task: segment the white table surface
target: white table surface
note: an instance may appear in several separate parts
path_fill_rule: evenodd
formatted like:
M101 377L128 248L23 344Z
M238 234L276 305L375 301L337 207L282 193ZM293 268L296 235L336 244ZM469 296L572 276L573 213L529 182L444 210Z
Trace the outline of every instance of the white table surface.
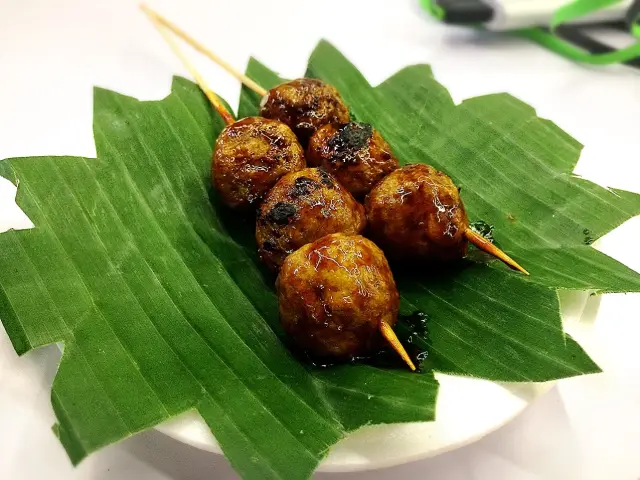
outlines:
M149 2L241 68L251 53L289 78L301 75L308 54L321 36L330 39L375 83L409 63L431 63L437 78L449 88L455 100L487 93L507 91L536 107L539 115L550 118L586 145L577 172L604 185L640 192L640 74L620 67L598 69L575 65L522 40L439 25L421 14L413 0L280 0L276 1L160 0ZM103 86L144 99L160 98L168 93L172 73L187 74L137 9L135 0L86 1L78 0L0 0L0 158L52 154L94 156L91 126L92 85ZM596 326L599 330L598 345L586 346L605 370L603 374L564 381L508 425L472 445L438 457L390 469L354 474L318 474L319 479L441 479L516 480L555 479L638 480L640 474L640 294L602 296ZM17 358L4 332L0 330L0 479L22 480L43 479L224 479L237 478L223 457L202 452L151 431L98 452L74 469L50 429L54 421L48 395L60 353L52 346ZM238 95L239 84L215 67L199 61L206 78L233 104ZM640 271L640 256L632 252L611 252L606 251ZM617 234L640 235L640 217L625 224Z

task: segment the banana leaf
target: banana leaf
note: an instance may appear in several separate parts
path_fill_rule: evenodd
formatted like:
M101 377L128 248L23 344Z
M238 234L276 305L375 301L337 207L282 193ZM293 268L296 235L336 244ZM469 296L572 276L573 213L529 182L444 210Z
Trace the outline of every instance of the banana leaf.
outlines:
M210 160L215 139L224 125L192 82L175 77L170 94L163 100L144 102L97 87L94 92L94 130L97 158L60 157L14 158L0 162L0 175L18 185L17 203L35 224L35 229L0 233L0 318L18 354L59 341L65 347L50 398L58 421L54 429L74 464L92 452L192 409L203 417L238 473L248 479L308 478L332 445L352 431L369 424L434 420L438 388L434 371L501 381L545 381L600 371L598 367L562 327L557 290L590 290L598 293L640 291L640 275L591 247L593 241L640 212L640 195L603 188L572 174L582 146L549 120L539 119L531 107L506 94L477 97L456 105L425 64L405 68L375 88L332 45L321 41L310 58L307 75L335 84L359 121L371 122L382 133L403 163L426 162L448 173L460 187L470 218L492 224L495 241L532 273L528 278L495 262L469 261L446 272L421 269L395 271L404 313L425 312L427 331L402 320L397 330L428 353L417 375L395 365L351 364L322 369L303 362L291 351L279 325L273 279L259 264L253 237L253 219L226 211L210 185ZM283 80L253 59L247 73L267 88ZM238 116L256 115L260 98L243 89Z

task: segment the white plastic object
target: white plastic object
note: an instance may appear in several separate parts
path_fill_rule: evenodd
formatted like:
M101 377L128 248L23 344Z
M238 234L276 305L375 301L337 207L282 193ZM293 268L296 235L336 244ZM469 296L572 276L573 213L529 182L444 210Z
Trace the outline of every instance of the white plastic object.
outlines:
M555 11L571 2L566 0L484 0L494 8L494 16L492 20L484 25L487 29L499 31L512 30L541 26L549 26ZM627 11L632 4L632 0L624 0L616 4L601 10L591 15L576 20L575 23L596 23L623 20Z

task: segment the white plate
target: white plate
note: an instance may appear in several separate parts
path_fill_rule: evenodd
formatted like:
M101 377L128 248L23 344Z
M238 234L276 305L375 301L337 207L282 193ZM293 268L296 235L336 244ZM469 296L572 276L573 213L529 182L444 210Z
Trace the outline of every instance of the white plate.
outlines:
M320 465L319 471L345 472L381 468L396 465L431 456L460 447L479 439L509 422L536 398L549 390L555 382L539 383L499 383L483 380L437 374L440 388L436 409L437 421L431 422L379 425L368 426L350 434L331 449L328 456ZM205 423L196 412L188 412L156 427L160 431L182 442L207 451L221 453L221 449ZM579 338L585 338L591 330L592 323L580 321L589 295L583 292L573 293L564 292L561 296L563 324L570 334L579 333ZM15 203L16 188L9 182L0 177L0 232L13 228L32 228L32 224Z
M436 421L430 422L378 425L364 427L350 434L334 446L319 467L319 471L332 472L344 472L377 469L401 464L439 454L471 443L496 430L517 416L535 399L549 390L556 382L536 383L498 383L484 380L436 374L440 387L436 410ZM196 412L189 412L156 427L159 431L182 442L207 451L221 453L221 449L205 423ZM585 292L562 292L561 297L562 313L565 330L572 334L579 331L582 337L591 330L592 324L580 321L589 297Z

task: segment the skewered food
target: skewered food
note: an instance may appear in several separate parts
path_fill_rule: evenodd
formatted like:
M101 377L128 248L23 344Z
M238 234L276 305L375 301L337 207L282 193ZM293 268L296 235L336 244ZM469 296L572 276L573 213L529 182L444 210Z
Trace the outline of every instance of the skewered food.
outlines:
M367 215L370 222L370 236L391 257L395 259L418 258L430 260L444 261L462 258L466 254L468 242L464 234L468 224L468 219L457 188L449 177L429 166L420 164L413 164L397 170L388 176L372 190L366 200Z
M306 145L313 134L321 127L330 123L344 123L349 121L349 111L338 91L334 87L316 79L306 78L301 78L280 85L270 90L263 98L261 105L261 115L267 118L276 119L290 126L299 139L302 145Z
M380 135L369 124L349 123L350 113L339 93L334 87L316 79L303 78L284 83L268 91L250 78L234 68L221 58L168 20L149 9L144 8L148 15L156 22L175 33L193 47L211 59L261 97L261 114L266 117L280 120L291 127L305 148L309 143L308 155L312 166L323 166L338 178L341 183L358 198L365 195L375 183L398 166L397 160L393 155L389 146ZM368 149L365 142L369 138Z
M289 127L281 122L260 117L249 117L236 121L226 107L209 87L197 70L187 58L165 28L174 29L172 25L144 5L143 10L147 13L167 43L193 76L215 109L220 115L227 125L216 140L211 169L212 182L224 203L233 208L245 208L258 203L282 175L305 168L304 152L296 137Z
M314 241L328 234L341 232L351 236L360 233L365 225L364 207L360 204L338 183L334 177L322 169L316 168L309 168L284 175L269 192L260 208L256 224L256 236L261 260L273 271L277 271L287 255L306 244Z
M364 123L349 122L344 124L328 124L317 130L310 140L306 155L308 164L312 166L321 166L334 175L342 185L346 187L356 198L362 198L383 178L388 174L398 168L399 164L390 147L380 134L371 125Z
M469 228L469 222L458 189L449 176L427 165L421 164L412 164L396 170L383 179L368 195L365 202L370 236L391 258L403 260L421 260L431 262L444 262L462 258L466 253L469 240L475 245L500 259L512 268L528 273L523 268L499 249Z
M225 203L233 208L250 206L261 200L273 186L283 175L306 168L303 150L290 128L281 122L260 117L248 117L226 126L217 139L212 164L212 176L214 185Z
M306 147L309 139L318 128L329 123L344 123L349 121L350 117L349 111L338 91L334 87L316 79L302 78L284 83L268 91L250 78L234 68L228 63L177 26L148 7L143 5L142 8L152 21L161 28L165 28L171 31L190 45L216 63L261 97L261 115L267 118L279 120L288 125L298 137L302 145Z
M336 233L324 237L299 249L287 257L282 266L277 282L281 323L286 331L298 345L314 357L347 360L372 354L382 346L384 337L389 341L411 368L416 369L391 329L396 322L399 305L399 295L390 268L382 251L371 241L361 236L352 236Z
M213 169L214 183L227 203L235 207L255 203L282 176L282 180L275 185L259 212L256 235L262 260L275 271L282 264L277 281L281 321L285 329L297 343L312 356L345 360L368 355L380 346L383 337L414 371L414 365L392 329L397 317L399 296L385 256L375 244L361 236L344 234L361 232L365 222L362 208L331 174L320 168L304 169L302 149L290 128L272 119L252 117L235 122L230 114L165 32L163 26L172 30L225 67L257 92L267 94L264 89L226 64L167 21L145 7L149 15L228 125L217 140ZM387 143L368 125L348 122L348 111L334 88L316 81L301 79L285 85L296 90L282 94L280 107L267 96L263 108L289 113L285 120L293 122L307 114L312 121L295 124L307 129L302 138L320 129L308 151L314 163L333 167L354 192L362 195L380 180L366 197L366 212L371 222L371 235L394 257L446 262L464 256L469 242L500 259L511 267L527 273L524 269L494 245L471 229L458 190L449 177L427 165L412 165L399 169ZM314 122L331 109L332 104L335 111L346 116L344 120L332 120L324 124ZM288 102L295 105L305 88L309 89L309 104L302 103L289 112Z

